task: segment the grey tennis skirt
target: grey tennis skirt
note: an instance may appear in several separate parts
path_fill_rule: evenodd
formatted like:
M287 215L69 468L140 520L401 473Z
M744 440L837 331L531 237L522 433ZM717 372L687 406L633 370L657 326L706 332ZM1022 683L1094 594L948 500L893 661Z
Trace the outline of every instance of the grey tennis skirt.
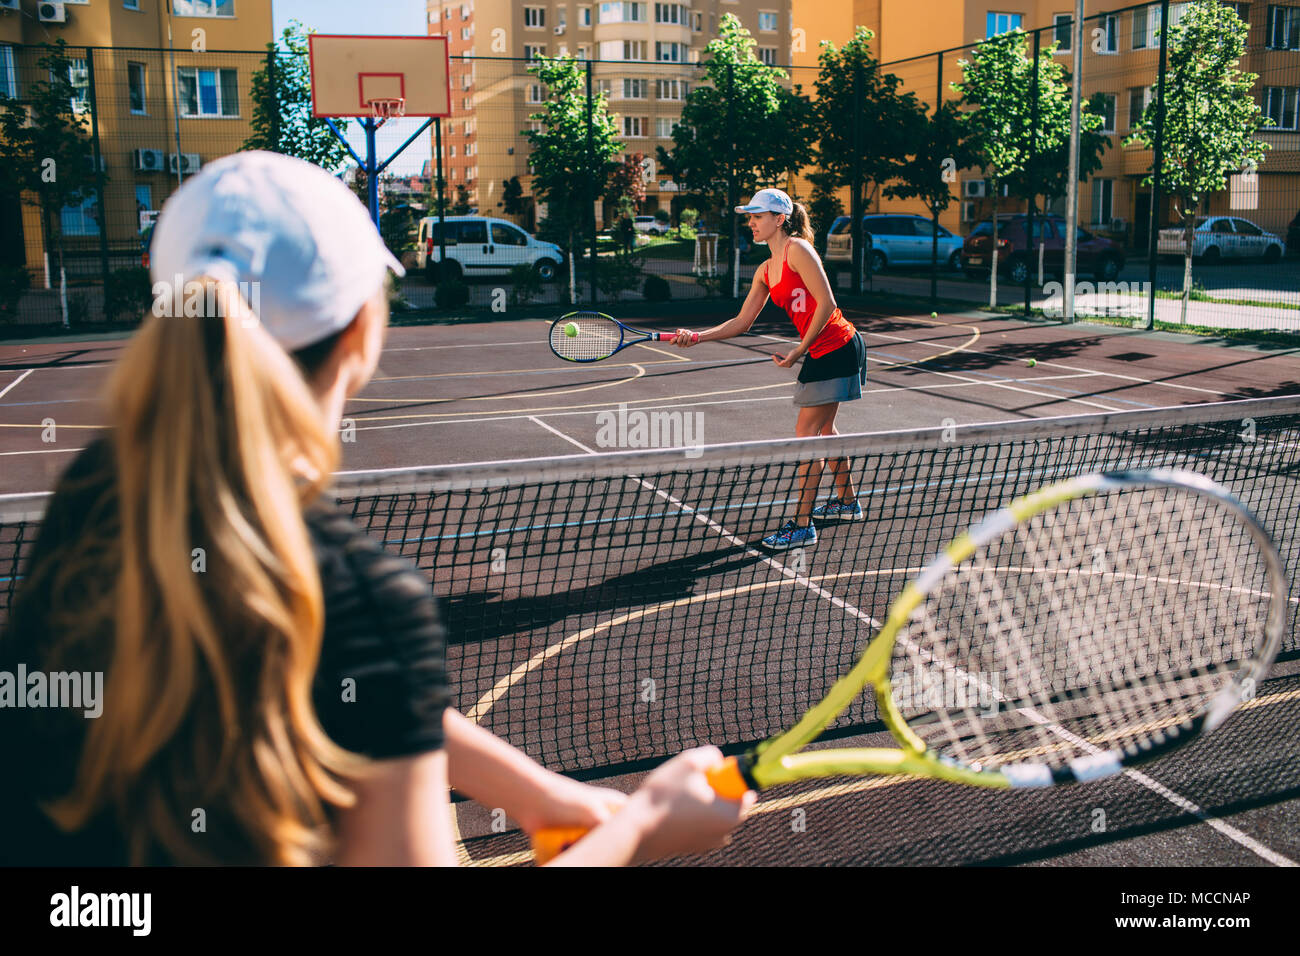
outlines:
M796 382L793 400L794 407L810 407L856 400L862 397L861 387L866 383L867 360L865 346L859 334L857 340L861 349L859 370L857 374L844 377L804 383Z

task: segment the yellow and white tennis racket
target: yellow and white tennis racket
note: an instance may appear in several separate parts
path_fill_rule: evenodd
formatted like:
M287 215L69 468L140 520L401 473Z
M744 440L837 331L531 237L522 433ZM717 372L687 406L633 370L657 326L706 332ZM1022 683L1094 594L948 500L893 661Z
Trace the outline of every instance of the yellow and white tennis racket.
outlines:
M1195 473L1163 469L1080 476L1042 488L993 513L953 541L898 595L855 666L791 729L718 766L708 777L717 793L730 798L795 780L849 774L909 774L992 788L1043 787L1099 779L1166 752L1218 727L1265 675L1279 647L1287 611L1287 580L1278 550L1256 518L1224 488ZM873 687L880 716L900 748L838 748L801 752L868 686ZM552 829L534 833L534 853L543 863L580 838L584 831Z

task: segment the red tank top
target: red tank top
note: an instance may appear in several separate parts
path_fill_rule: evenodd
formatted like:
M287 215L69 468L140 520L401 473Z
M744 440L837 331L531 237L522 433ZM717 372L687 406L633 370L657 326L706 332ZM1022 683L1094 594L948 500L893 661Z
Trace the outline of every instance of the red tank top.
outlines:
M769 292L772 302L787 312L802 339L818 306L801 277L790 269L786 261L790 240L787 240L780 269L780 279L774 285L771 281L772 259L768 263ZM820 358L850 342L855 332L854 327L844 318L840 309L836 307L827 323L810 348L808 353L814 358Z

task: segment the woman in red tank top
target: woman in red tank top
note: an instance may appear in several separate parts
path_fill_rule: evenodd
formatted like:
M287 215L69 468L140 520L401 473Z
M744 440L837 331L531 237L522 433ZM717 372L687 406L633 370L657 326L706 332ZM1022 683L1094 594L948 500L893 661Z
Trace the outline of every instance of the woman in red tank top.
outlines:
M797 437L836 435L835 420L841 402L859 399L865 379L866 353L862 337L836 306L831 286L812 243L813 236L806 208L778 189L760 190L746 206L736 206L737 213L745 213L756 243L768 243L772 257L757 270L748 295L737 317L697 335L680 329L674 343L684 349L700 342L726 339L748 332L769 298L787 313L800 337L799 345L785 354L771 356L778 367L790 368L803 359L793 402L798 410L795 429ZM802 467L797 511L778 531L762 540L768 549L779 550L816 544L816 522L860 519L862 515L846 459L830 460L836 494L820 507L815 502L825 463L818 461Z

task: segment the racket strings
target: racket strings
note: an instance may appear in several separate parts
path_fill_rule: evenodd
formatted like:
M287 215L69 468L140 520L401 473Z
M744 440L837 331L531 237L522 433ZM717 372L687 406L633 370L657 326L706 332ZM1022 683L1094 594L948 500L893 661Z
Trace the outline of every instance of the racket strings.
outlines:
M579 313L565 316L563 320L553 324L550 331L550 344L552 349L563 358L574 361L593 361L607 358L617 351L623 340L623 332L619 325L609 317L596 313ZM566 330L568 326L572 326L577 333L570 336Z
M891 694L910 727L932 749L949 758L987 769L1025 758L1056 765L1106 749L1133 751L1161 741L1198 713L1262 647L1269 600L1264 562L1244 526L1213 500L1178 489L1161 488L1093 496L1047 511L985 546L951 573L917 610L895 644Z

